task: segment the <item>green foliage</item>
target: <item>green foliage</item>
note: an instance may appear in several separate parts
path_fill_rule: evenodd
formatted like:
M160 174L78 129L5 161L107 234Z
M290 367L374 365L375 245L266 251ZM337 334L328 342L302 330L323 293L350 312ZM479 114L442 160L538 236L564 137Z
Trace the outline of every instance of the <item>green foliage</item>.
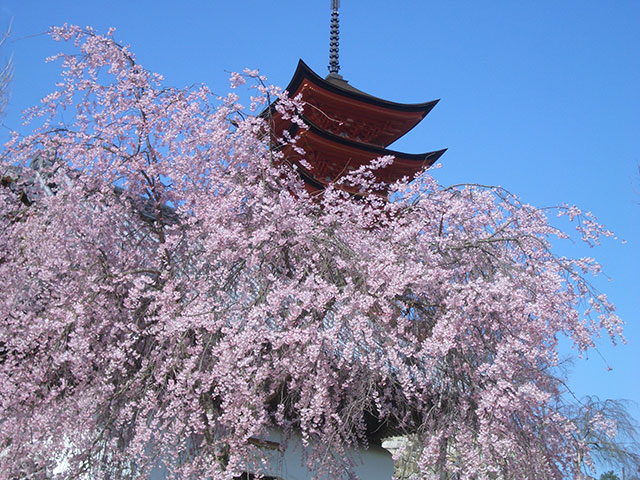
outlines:
M611 469L610 471L603 473L599 478L599 480L620 480L620 479Z

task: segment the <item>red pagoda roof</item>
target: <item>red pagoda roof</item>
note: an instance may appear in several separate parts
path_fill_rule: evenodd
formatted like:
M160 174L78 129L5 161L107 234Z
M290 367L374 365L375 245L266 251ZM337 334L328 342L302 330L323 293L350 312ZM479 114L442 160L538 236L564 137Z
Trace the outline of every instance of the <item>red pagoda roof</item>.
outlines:
M404 177L412 178L424 168L432 165L447 149L419 154L409 154L387 149L386 147L409 131L427 115L439 100L416 104L404 104L381 99L367 94L351 86L336 71L322 79L301 60L287 89L290 98L300 94L304 103L302 118L309 128L301 129L288 119L283 119L272 104L262 115L271 115L270 123L274 136L279 137L283 131L288 130L292 136L298 135L297 145L305 151L304 159L312 166L309 170L301 164L302 155L289 145L284 146L285 161L297 166L310 192L320 191L346 174L382 156L394 156L395 160L391 165L373 171L378 182L390 184ZM343 185L339 187L359 195L358 188Z
M287 88L290 98L301 93L306 104L304 113L304 117L325 130L346 136L357 141L386 147L405 134L421 121L440 100L436 100L415 104L404 104L381 99L365 93L353 87L339 75L331 74L324 80L311 69L300 59L295 73Z
M329 184L337 180L346 174L364 165L368 165L373 159L390 155L396 158L392 164L374 171L377 180L389 184L406 177L411 178L419 171L432 165L442 156L446 149L431 152L416 154L410 154L387 149L376 145L364 144L326 131L307 120L308 129L300 129L295 125L290 131L292 135L298 135L296 146L303 148L305 152L304 159L313 167L309 170L300 163L301 156L295 152L292 146L287 145L284 149L285 157L298 168L308 185L309 190L315 192L323 189ZM360 193L357 187L342 186L343 189L356 193Z

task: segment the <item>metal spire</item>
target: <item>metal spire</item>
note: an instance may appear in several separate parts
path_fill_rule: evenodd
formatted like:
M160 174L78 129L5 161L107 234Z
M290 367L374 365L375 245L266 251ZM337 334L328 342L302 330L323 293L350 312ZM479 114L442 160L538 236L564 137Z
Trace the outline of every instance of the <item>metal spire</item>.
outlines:
M339 64L339 14L338 10L339 6L339 0L332 0L332 8L330 32L329 70L330 74L338 75L340 67Z

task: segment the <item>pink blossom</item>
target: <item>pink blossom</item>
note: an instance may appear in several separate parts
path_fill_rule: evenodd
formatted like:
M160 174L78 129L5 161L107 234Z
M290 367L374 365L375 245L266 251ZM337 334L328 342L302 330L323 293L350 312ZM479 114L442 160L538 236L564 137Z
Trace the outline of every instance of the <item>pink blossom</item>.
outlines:
M90 29L64 25L51 30L53 39L76 42L83 55L60 55L64 74L56 90L28 115L45 123L25 139L15 135L6 148L0 192L0 446L0 478L51 477L61 455L69 463L61 478L141 477L160 461L182 478L231 479L250 461L260 466L262 452L249 441L277 428L286 437L296 432L319 447L308 451L305 461L331 478L349 478L349 464L339 462L349 446L364 446L386 431L415 437L421 478L439 478L442 471L458 478L563 478L574 471L576 454L575 427L561 413L562 385L553 373L558 364L558 338L567 337L581 353L592 347L594 337L604 332L614 341L622 339L622 324L608 300L592 289L586 277L600 273L596 260L558 257L552 252L551 239L570 236L548 224L548 211L526 205L501 187L441 186L427 172L389 185L394 202L381 199L373 171L393 164L393 157L375 159L312 198L275 141L295 143L297 138L269 130L268 117L242 114L236 93L217 100L206 86L183 89L165 87L160 76L143 69L129 50ZM252 70L230 76L233 88L251 78L254 107L275 102L281 114L304 127L301 99L291 99ZM573 206L558 209L579 226L579 236L592 245L610 232ZM353 197L340 188L346 182L363 193ZM614 426L599 418L596 426L614 434Z

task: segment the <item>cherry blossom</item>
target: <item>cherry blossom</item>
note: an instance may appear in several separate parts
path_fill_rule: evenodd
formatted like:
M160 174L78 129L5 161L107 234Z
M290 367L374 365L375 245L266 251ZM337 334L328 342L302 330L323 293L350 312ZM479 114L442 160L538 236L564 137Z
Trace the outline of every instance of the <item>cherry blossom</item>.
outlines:
M573 206L539 210L501 188L476 185L442 186L427 172L390 186L390 202L382 197L370 171L390 164L393 158L379 158L341 181L360 186L361 196L348 195L337 182L313 197L282 154L279 142L296 141L269 129L269 118L243 111L236 92L219 99L205 86L181 89L164 86L162 77L143 68L128 47L90 29L64 25L50 30L53 39L74 43L77 53L57 55L64 71L56 90L28 113L34 132L8 142L1 168L0 214L0 478L143 478L155 465L165 465L176 478L232 479L250 462L258 466L263 453L253 441L277 429L286 437L297 431L310 446L305 459L309 467L335 478L349 478L348 448L365 445L385 435L411 435L421 447L417 463L422 477L474 479L561 478L576 473L575 456L589 454L562 411L562 385L557 376L559 339L568 338L579 353L588 350L603 330L614 341L622 340L622 323L605 296L591 288L588 277L599 273L595 260L555 256L551 243L573 235L559 230L547 217L559 212L578 227L578 238L592 244L611 233ZM252 109L276 102L278 111L299 123L304 103L269 85L256 70L230 76L232 87L253 86Z

